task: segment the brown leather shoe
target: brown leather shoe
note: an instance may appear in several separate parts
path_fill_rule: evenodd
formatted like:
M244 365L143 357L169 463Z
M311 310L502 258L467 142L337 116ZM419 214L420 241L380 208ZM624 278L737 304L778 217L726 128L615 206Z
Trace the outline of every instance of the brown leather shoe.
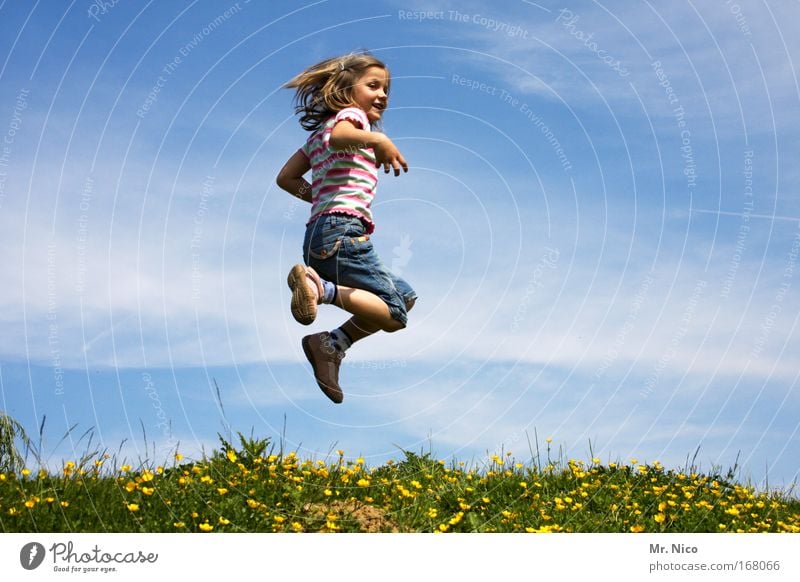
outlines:
M343 394L338 381L340 364L346 353L336 349L328 331L306 336L302 339L302 347L313 369L315 377L320 388L330 400L337 404L343 402Z
M296 321L304 325L309 325L316 319L317 307L324 292L321 280L316 272L310 267L298 264L293 266L287 278L288 285L292 292L291 305L291 312Z

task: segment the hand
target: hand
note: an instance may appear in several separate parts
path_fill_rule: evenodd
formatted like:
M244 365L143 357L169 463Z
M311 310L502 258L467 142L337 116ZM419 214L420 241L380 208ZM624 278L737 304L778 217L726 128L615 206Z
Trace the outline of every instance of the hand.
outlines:
M408 171L408 164L398 149L387 136L384 135L373 148L375 154L377 167L383 166L384 172L389 173L393 168L395 176L399 176L401 167L405 173Z

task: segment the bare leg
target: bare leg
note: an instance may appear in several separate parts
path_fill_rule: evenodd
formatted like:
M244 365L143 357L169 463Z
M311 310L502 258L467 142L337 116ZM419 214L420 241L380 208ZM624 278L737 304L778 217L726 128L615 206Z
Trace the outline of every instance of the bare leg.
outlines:
M350 339L354 343L374 333L384 329L372 321L361 316L355 315L341 326L341 329L346 332ZM406 308L410 311L416 301L412 300L406 303ZM391 320L398 326L397 329L401 328L399 323L394 320ZM394 328L390 331L396 331ZM342 288L340 286L340 294Z
M367 336L376 331L381 330L388 332L393 332L403 328L402 324L393 318L386 303L376 295L366 290L351 288L343 286L338 286L338 293L336 301L336 305L356 316L356 323Z

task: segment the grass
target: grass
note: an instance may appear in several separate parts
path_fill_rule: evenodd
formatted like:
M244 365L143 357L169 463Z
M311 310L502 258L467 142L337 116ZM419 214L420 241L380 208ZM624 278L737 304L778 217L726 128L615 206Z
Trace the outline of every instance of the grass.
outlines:
M659 463L608 463L550 458L550 442L544 460L537 454L527 463L518 462L510 452L491 456L479 465L439 461L428 454L404 452L402 459L371 468L361 459L347 460L342 450L326 460L299 458L295 452L285 453L269 441L239 436L238 446L220 438L220 449L198 461L186 462L178 452L166 465L116 466L116 458L98 452L65 463L59 472L23 469L0 472L0 531L11 532L800 532L800 500L785 492L761 492L733 481L734 472L701 474L692 469L668 470Z

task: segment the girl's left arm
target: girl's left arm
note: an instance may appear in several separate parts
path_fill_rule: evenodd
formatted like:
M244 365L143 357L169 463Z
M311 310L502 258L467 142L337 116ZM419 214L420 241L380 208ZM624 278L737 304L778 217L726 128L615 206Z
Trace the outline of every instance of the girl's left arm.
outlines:
M276 179L277 185L284 190L296 197L310 203L312 200L311 186L303 177L311 168L309 161L305 154L300 149L289 158L280 171Z

